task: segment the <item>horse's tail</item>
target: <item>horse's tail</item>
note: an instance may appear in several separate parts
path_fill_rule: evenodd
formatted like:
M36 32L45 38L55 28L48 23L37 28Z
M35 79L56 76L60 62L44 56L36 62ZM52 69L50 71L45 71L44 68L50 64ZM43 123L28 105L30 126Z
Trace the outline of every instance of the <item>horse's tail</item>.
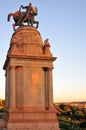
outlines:
M9 13L7 19L7 21L10 21L10 17L13 16L13 13Z

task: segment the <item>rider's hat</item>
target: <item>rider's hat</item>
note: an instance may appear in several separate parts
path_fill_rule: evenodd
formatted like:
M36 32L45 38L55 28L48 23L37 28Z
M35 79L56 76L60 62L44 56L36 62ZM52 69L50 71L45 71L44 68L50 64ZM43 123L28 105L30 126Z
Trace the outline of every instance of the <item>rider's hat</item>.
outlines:
M29 3L29 5L32 5L32 3Z

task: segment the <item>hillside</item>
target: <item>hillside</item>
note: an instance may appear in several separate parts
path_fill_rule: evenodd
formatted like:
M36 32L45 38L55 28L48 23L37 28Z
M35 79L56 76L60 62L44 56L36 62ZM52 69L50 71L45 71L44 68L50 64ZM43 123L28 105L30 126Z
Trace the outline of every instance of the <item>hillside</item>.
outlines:
M56 103L54 104L57 111L57 117L59 121L60 129L63 130L86 130L86 102L70 102L65 103Z

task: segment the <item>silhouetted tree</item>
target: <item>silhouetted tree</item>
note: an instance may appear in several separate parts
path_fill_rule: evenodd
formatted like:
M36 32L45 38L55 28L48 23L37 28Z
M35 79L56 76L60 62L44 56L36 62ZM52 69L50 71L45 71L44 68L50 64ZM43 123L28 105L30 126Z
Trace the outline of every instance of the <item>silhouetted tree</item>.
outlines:
M82 122L81 121L80 128L86 128L86 121Z

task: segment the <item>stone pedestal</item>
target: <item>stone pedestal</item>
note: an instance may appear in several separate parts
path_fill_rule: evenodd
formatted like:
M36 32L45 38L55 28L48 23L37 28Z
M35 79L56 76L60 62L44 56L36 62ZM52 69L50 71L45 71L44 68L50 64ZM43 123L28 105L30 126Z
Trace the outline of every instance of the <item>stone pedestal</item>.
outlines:
M8 51L6 60L3 68L6 72L6 105L7 115L8 115L6 119L7 120L7 124L6 128L3 129L6 130L55 130L59 130L58 122L56 118L56 113L55 109L53 105L52 76L53 62L56 58L57 57L53 57L50 51L49 45L48 44L47 49L43 49L46 47L43 43L40 33L36 29L32 27L25 26L17 29L14 34L13 34L10 42L10 46Z

